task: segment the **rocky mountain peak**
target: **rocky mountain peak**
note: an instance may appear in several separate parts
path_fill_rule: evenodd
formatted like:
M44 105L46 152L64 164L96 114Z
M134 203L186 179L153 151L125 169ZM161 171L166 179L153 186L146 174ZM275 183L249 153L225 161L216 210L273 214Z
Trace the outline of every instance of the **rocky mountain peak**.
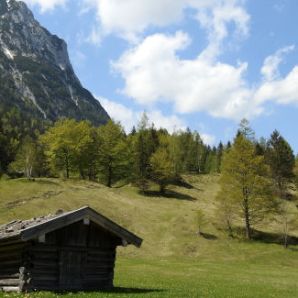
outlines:
M74 72L68 56L67 46L65 41L54 35L40 25L35 19L31 11L24 2L12 0L0 0L0 87L7 91L0 91L0 103L4 102L6 97L11 98L10 105L14 104L21 108L25 105L28 111L31 109L36 115L54 121L62 117L69 117L79 119L88 119L94 124L98 124L105 123L109 118L107 114L96 99L87 90L82 87L80 82Z

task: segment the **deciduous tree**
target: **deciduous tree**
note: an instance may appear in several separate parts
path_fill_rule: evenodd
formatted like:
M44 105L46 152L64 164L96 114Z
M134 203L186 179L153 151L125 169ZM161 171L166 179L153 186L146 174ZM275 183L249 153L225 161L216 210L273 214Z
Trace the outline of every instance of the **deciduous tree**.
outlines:
M267 177L268 173L268 169L264 161L264 156L256 156L254 144L242 134L238 134L231 149L228 150L224 155L222 166L222 175L220 183L221 187L221 193L219 199L225 201L227 200L229 204L233 206L234 212L240 215L243 220L245 227L247 240L252 238L252 228L253 224L262 219L270 211L274 209L274 201L271 195L271 182Z

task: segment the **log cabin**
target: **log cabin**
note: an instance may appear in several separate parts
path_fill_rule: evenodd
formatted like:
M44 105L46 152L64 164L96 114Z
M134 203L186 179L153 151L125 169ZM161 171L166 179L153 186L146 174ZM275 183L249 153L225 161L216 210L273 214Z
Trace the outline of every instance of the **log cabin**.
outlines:
M49 291L78 291L111 289L113 286L114 270L117 246L124 246L132 244L140 248L142 239L87 206L80 209L65 213L59 211L55 214L27 220L16 220L4 225L0 226L0 291L12 291L19 292L44 290Z

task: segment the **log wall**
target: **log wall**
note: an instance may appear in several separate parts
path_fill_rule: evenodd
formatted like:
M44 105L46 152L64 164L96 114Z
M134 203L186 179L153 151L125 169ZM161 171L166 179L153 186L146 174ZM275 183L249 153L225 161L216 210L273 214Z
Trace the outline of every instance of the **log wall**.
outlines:
M24 262L24 258L26 258L25 253L25 248L27 245L27 243L13 243L1 246L0 247L0 290L7 291L20 291L22 290L24 275L24 266L26 265Z
M82 221L46 235L44 243L35 242L26 248L27 265L26 272L27 281L24 289L31 290L95 290L113 288L114 269L116 253L116 246L120 243L119 239L104 231L94 224L84 225Z

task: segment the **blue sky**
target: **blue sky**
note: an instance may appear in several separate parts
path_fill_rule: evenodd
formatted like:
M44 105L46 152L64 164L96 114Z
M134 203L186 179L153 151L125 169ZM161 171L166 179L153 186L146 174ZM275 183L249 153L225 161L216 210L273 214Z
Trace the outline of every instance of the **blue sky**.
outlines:
M189 127L200 132L204 140L211 144L216 144L221 140L225 142L233 138L240 120L245 117L249 119L258 136L269 137L274 129L278 129L298 153L298 135L296 131L298 118L298 0L103 0L26 0L38 21L51 32L66 40L72 64L82 84L96 96L114 119L121 121L127 131L137 122L144 109L157 127L165 127L171 131Z

